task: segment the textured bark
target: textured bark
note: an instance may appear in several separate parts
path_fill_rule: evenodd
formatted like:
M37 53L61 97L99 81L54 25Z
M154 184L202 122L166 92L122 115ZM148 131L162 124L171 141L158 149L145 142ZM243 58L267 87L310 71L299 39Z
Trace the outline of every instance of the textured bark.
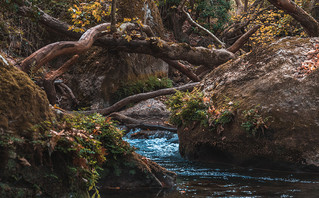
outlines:
M251 35L255 33L261 26L262 25L257 25L255 26L251 29L248 31L237 40L233 45L226 49L229 51L233 53L237 52L247 41Z
M189 69L184 65L182 64L178 61L173 61L169 59L163 59L165 62L169 64L169 66L170 66L176 69L185 75L190 79L195 82L199 82L200 81L199 77L195 74Z
M54 71L52 71L46 74L45 79L48 80L54 80L58 77L60 76L68 70L72 64L74 64L79 57L79 55L75 55L65 63L58 69Z
M289 14L302 25L304 29L310 37L315 37L319 36L319 23L310 15L292 1L290 0L268 0L269 2L279 9L281 9L283 10Z
M178 87L162 89L159 90L146 93L142 93L130 96L121 100L109 107L102 109L86 111L82 111L78 113L80 113L88 115L88 114L99 113L104 115L108 115L109 114L117 111L129 104L138 102L152 98L159 96L166 95L174 94L177 90L179 91L183 91L192 90L195 86L199 84L200 83L191 83Z
M117 0L112 0L111 15L111 32L116 32L116 6Z
M241 0L235 0L236 4L236 15L241 15L245 8Z
M105 37L97 40L95 44L111 50L120 50L125 52L134 53L148 54L153 56L157 58L164 58L174 60L184 60L194 65L204 65L207 67L214 68L219 65L226 62L231 59L234 58L234 54L224 49L217 49L217 50L200 47L192 47L189 45L184 43L180 44L175 43L171 44L164 41L160 39L140 40L133 40L129 42L122 38L116 39L112 37ZM43 23L45 26L54 28L56 32L57 31L62 34L78 39L81 37L81 33L76 33L72 31L68 31L69 25L58 20L44 13L39 16L39 22ZM22 7L23 13L26 15L31 15L34 11L25 7ZM42 10L36 10L40 12Z
M67 54L79 54L84 52L88 50L93 44L95 40L99 37L101 32L108 29L106 28L110 26L110 23L103 23L87 30L80 38L79 41L63 41L50 44L38 50L22 61L21 68L24 72L28 73L37 71L41 66L56 57Z

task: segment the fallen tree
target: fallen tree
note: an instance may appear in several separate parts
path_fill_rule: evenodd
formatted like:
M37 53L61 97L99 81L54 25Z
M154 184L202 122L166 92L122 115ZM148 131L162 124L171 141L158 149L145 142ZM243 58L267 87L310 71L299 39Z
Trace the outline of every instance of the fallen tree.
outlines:
M143 121L135 119L119 113L115 112L116 113L112 113L108 116L116 120L120 121L122 123L127 127L130 129L135 129L137 128L145 130L163 130L172 132L177 133L177 128L168 127L159 125L155 125L146 123Z
M125 98L117 102L111 106L103 109L92 110L86 111L79 111L79 113L87 115L95 113L99 113L103 115L107 115L112 113L118 111L129 104L138 102L152 98L160 96L173 94L177 91L190 91L196 86L200 83L197 82L195 83L191 83L177 87L171 88L162 89L155 91L133 95Z

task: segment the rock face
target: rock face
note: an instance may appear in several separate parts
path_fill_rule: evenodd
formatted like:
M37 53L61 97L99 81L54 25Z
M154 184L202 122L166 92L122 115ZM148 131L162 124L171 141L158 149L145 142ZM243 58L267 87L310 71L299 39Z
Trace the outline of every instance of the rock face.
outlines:
M134 82L138 80L146 79L150 76L163 77L167 77L168 71L168 65L161 60L157 59L148 55L138 54L131 54L119 52L108 52L102 49L94 48L79 60L77 64L72 68L74 68L65 79L67 79L65 83L71 87L77 99L81 102L80 106L89 107L93 109L103 108L109 106L112 99L111 95L118 89L123 82ZM62 104L61 107L66 108L70 107L66 104Z
M38 196L49 197L89 197L85 180L79 175L73 173L71 168L75 166L74 156L66 151L73 148L72 144L61 143L59 149L55 149L52 142L53 138L49 139L45 131L50 130L51 123L56 123L55 117L50 108L46 95L26 74L15 67L8 64L0 53L0 197L34 197ZM113 163L106 163L105 172L109 169L120 171L124 174L103 176L101 182L106 181L103 185L114 186L112 184L125 188L146 188L150 187L162 188L171 187L175 181L175 174L161 167L155 163L138 155L134 152L129 156L125 156Z
M150 123L154 124L163 125L164 122L168 120L169 115L169 111L166 108L165 104L159 100L153 99L148 99L137 104L132 107L131 107L120 112L121 113L127 116L140 120L144 120Z
M105 172L105 176L100 179L100 182L102 189L132 189L137 190L145 188L171 188L174 186L176 178L176 174L172 172L167 170L156 163L147 158L135 153L134 153L120 164L115 165L115 167L113 163L112 167L104 167Z
M306 53L313 50L319 39L284 38L270 45L253 51L247 55L222 65L209 74L201 84L206 95L213 96L215 104L220 108L225 102L225 98L239 104L237 111L232 122L224 126L224 130L220 133L210 131L195 123L191 126L184 127L179 129L180 151L183 156L192 160L235 163L240 165L282 169L312 168L318 170L319 164L319 69L315 70L309 74L300 73L301 63L307 59ZM241 125L248 120L243 112L251 109L255 109L258 104L259 113L262 118L270 117L269 128L263 131L259 130L259 135L249 135Z

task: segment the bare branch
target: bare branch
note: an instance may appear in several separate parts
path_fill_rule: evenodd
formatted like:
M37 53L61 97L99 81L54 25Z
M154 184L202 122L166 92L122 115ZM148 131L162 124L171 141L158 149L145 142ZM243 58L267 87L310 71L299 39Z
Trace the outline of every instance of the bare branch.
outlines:
M112 33L116 32L116 6L117 0L112 0L111 15L111 31Z
M143 122L143 121L135 119L119 113L115 112L111 114L110 113L109 117L113 117L112 118L121 122L127 126L127 127L132 129L133 128L138 128L146 130L163 130L172 132L176 133L178 129L169 127L158 125L148 124Z
M262 25L257 25L255 26L251 29L248 31L237 40L236 41L234 44L227 49L229 51L235 53L246 43L250 36L256 32L261 26Z
M162 89L159 90L146 93L142 93L130 96L121 100L109 107L102 109L86 111L81 111L78 113L84 114L88 114L99 113L104 115L108 115L109 114L117 111L129 104L145 100L151 98L158 97L156 96L168 95L176 93L176 91L183 91L192 90L195 86L199 84L200 83L191 83L178 87Z
M93 27L88 30L80 37L79 41L63 41L50 44L38 50L22 61L21 66L22 70L29 74L31 70L36 71L44 64L56 57L61 55L70 54L79 54L84 52L88 50L93 44L95 40L99 37L101 32L107 29L110 25L110 23L104 23Z
M225 44L221 41L211 32L193 20L189 13L187 12L183 9L182 8L183 13L187 16L187 19L191 25L198 27L198 28L206 33L211 37L213 38L215 42L223 48L225 48Z
M68 70L72 64L74 64L79 57L79 55L75 55L65 63L58 69L54 71L52 71L46 74L45 78L47 79L45 80L50 80L52 81L56 79L56 78L60 76Z

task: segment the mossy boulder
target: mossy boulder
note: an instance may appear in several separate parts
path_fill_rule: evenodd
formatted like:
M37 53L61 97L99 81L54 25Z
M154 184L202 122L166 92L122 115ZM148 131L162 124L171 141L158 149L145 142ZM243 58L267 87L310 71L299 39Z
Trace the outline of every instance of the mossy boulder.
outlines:
M171 188L174 186L176 178L176 174L172 172L167 170L151 160L136 153L132 153L131 155L126 157L126 159L123 159L119 162L121 163L115 162L103 167L105 170L100 181L101 189L106 190L112 190L116 189L127 190L139 190L149 188Z
M119 52L112 52L99 48L95 47L83 56L78 62L64 79L66 84L71 87L76 97L80 102L80 107L89 107L93 109L103 108L115 102L113 94L119 89L121 85L145 80L151 77L167 77L168 73L168 65L161 60L148 55ZM64 108L70 108L69 100L61 100L60 106Z
M73 191L70 189L69 180L62 180L66 177L67 171L62 168L70 158L70 156L64 156L59 154L50 156L48 153L46 142L40 140L43 134L35 132L32 128L41 123L51 120L55 116L51 112L46 95L26 74L8 63L2 54L0 60L0 159L0 197L33 197L37 196L61 197L73 194L79 197L88 197L87 191L81 187L80 183Z
M96 148L96 152L100 151L102 155L105 151L99 145L98 137L92 136L87 128L94 126L100 129L101 125L95 125L93 119L91 123L88 117L86 121L84 116L78 116L84 119L82 123L76 120L76 116L55 116L54 109L50 107L45 93L26 74L15 67L7 63L6 59L0 54L0 168L0 197L72 197L89 197L88 186L92 179L88 166L90 160L102 160L104 156L96 155L96 159L91 159L92 155L84 155L79 148L84 148L81 144L88 147L83 152L91 149L89 142L97 145L91 147ZM108 169L117 170L125 174L116 175L116 182L123 188L155 187L159 188L170 187L174 184L175 174L168 171L151 161L142 157L131 151L129 155L122 156L117 159L104 162L105 174ZM116 148L120 151L131 147L122 140L120 131L113 124L111 128L104 128L112 138L107 138L102 143L114 149ZM115 180L109 175L101 179L101 185L112 184ZM92 115L95 119L99 119L108 126L106 119L100 115ZM81 130L75 128L84 123L88 124ZM130 183L126 182L129 175L135 176L130 178ZM82 135L77 136L79 130Z
M220 66L209 74L201 83L201 87L205 94L213 98L214 104L218 109L222 109L226 102L239 103L231 124L226 124L220 131L213 131L201 126L195 122L179 128L180 150L182 156L194 160L214 162L222 162L233 163L246 166L253 166L288 170L300 168L314 170L319 170L319 97L319 70L317 69L307 74L301 71L301 65L307 58L307 52L315 50L315 45L319 43L319 39L284 38L270 45L258 48L246 55ZM261 122L253 124L247 114L250 110Z

